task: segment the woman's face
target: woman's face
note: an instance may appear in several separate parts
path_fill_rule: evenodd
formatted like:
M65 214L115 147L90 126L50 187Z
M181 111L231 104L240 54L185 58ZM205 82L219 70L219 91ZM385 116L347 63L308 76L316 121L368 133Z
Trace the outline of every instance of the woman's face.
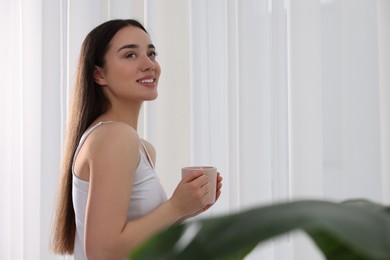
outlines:
M97 83L103 87L103 91L110 100L111 103L116 102L129 102L127 101L141 102L145 100L154 100L157 96L157 87L159 78L161 71L159 64L155 59L157 54L154 46L151 42L150 37L140 28L132 26L128 26L119 30L112 39L108 50L105 56L105 64L103 68L96 67L94 76Z

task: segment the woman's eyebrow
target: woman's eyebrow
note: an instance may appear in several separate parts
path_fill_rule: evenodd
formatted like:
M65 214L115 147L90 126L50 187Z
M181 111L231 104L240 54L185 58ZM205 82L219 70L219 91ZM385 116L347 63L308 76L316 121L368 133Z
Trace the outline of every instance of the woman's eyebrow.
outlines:
M118 49L117 52L121 51L123 49L135 49L139 48L139 45L135 44L127 44L123 46ZM153 44L149 44L148 47L148 49L155 49L155 46Z

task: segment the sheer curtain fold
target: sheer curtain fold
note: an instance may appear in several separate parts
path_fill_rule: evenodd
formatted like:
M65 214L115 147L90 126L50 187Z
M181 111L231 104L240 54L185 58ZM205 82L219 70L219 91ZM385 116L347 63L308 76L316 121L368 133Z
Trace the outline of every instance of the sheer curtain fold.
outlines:
M0 65L0 70L4 71L0 107L4 112L4 127L0 128L1 155L0 160L4 172L0 186L0 207L5 210L0 216L0 259L70 259L74 257L53 256L48 249L60 157L75 69L82 40L91 29L107 19L134 17L144 23L157 47L162 68L158 99L144 105L138 131L153 143L158 151L157 170L169 196L180 179L180 166L210 164L217 166L224 178L223 194L219 201L205 216L238 211L254 206L300 198L320 198L338 201L350 198L362 197L384 203L390 203L390 135L390 73L390 3L385 0L272 0L218 0L214 1L198 0L100 0L2 1L0 11L0 27L6 37L0 44L5 57ZM303 236L294 234L262 244L246 259L322 259L314 246Z
M0 206L3 210L0 216L0 228L2 231L0 234L0 258L5 259L11 259L11 255L15 253L15 240L20 241L20 236L21 228L17 228L20 221L21 212L18 205L19 200L16 196L20 190L20 183L19 178L21 171L18 161L21 159L20 150L20 140L14 138L14 135L20 131L16 129L20 129L18 121L13 122L15 116L20 108L19 89L19 85L18 78L16 73L17 69L18 52L15 52L15 46L18 41L19 36L16 32L18 31L18 23L13 23L15 14L17 7L15 2L8 1L4 3L3 8L0 9L0 17L3 19L0 24L0 28L4 35L8 35L9 39L5 39L0 42L0 49L5 50L2 62L0 62L0 68L3 72L2 97L2 102L0 102L0 107L1 111L7 111L3 116L4 126L9 126L0 128L0 147L1 151L0 162L2 166L2 180L0 183ZM7 86L13 86L13 88L7 91ZM10 63L14 58L16 61Z
M33 258L39 258L40 252L41 225L40 220L41 214L39 210L42 206L40 202L41 174L41 132L42 54L42 21L41 2L37 1L33 4L20 1L13 1L6 4L2 16L6 19L4 31L7 36L4 40L6 46L2 49L6 55L3 61L2 70L5 78L2 91L6 114L1 133L3 144L1 157L5 172L2 176L6 181L7 186L1 189L1 200L5 207L2 213L1 230L7 231L1 234L1 244L5 244L7 248L0 251L0 257L6 259L25 259L27 254Z
M383 202L389 204L390 202L390 189L389 185L390 181L390 159L390 74L387 72L390 71L390 48L387 46L390 46L390 2L385 0L379 0L377 7L378 33L378 41L379 73L379 82L380 88L379 92L380 102L380 129L381 151L381 161L382 183L382 194Z
M321 28L321 6L320 1L304 0L291 1L288 6L288 74L289 118L289 158L291 182L291 191L290 195L294 198L316 197L321 198L323 194L322 149L322 88L321 61L322 53L321 49L322 45Z
M22 94L22 110L19 118L22 122L22 134L20 137L22 141L22 199L23 221L22 225L23 229L23 258L31 257L32 258L40 258L41 218L41 211L37 210L41 208L41 179L42 175L41 171L42 167L41 162L42 142L41 138L42 106L42 55L43 51L42 46L42 1L36 1L35 3L29 2L23 2L21 9L21 28L22 42L20 71ZM38 240L36 234L40 234Z

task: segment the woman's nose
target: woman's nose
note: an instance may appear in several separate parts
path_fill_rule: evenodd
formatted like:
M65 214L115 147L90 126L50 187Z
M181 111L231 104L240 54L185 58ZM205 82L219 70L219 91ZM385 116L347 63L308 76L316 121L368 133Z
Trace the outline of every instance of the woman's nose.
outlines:
M155 64L150 58L149 56L145 55L142 61L142 71L155 70L156 65Z

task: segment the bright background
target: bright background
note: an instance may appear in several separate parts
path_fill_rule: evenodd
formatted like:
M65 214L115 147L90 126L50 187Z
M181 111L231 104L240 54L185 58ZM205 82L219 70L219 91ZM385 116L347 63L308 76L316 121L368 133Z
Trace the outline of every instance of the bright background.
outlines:
M81 42L90 30L107 19L118 18L137 18L146 25L159 52L159 61L163 69L158 100L144 105L139 133L151 141L158 151L157 169L168 194L172 193L180 178L180 168L187 165L210 164L218 167L224 178L223 194L218 202L205 216L238 211L249 207L286 200L313 198L340 201L350 198L364 198L390 205L390 0L127 0L0 0L1 97L0 108L3 115L0 130L0 164L2 168L0 187L0 259L73 259L49 254L48 247L60 158L73 77ZM303 233L297 232L261 245L248 259L284 260L323 259Z

